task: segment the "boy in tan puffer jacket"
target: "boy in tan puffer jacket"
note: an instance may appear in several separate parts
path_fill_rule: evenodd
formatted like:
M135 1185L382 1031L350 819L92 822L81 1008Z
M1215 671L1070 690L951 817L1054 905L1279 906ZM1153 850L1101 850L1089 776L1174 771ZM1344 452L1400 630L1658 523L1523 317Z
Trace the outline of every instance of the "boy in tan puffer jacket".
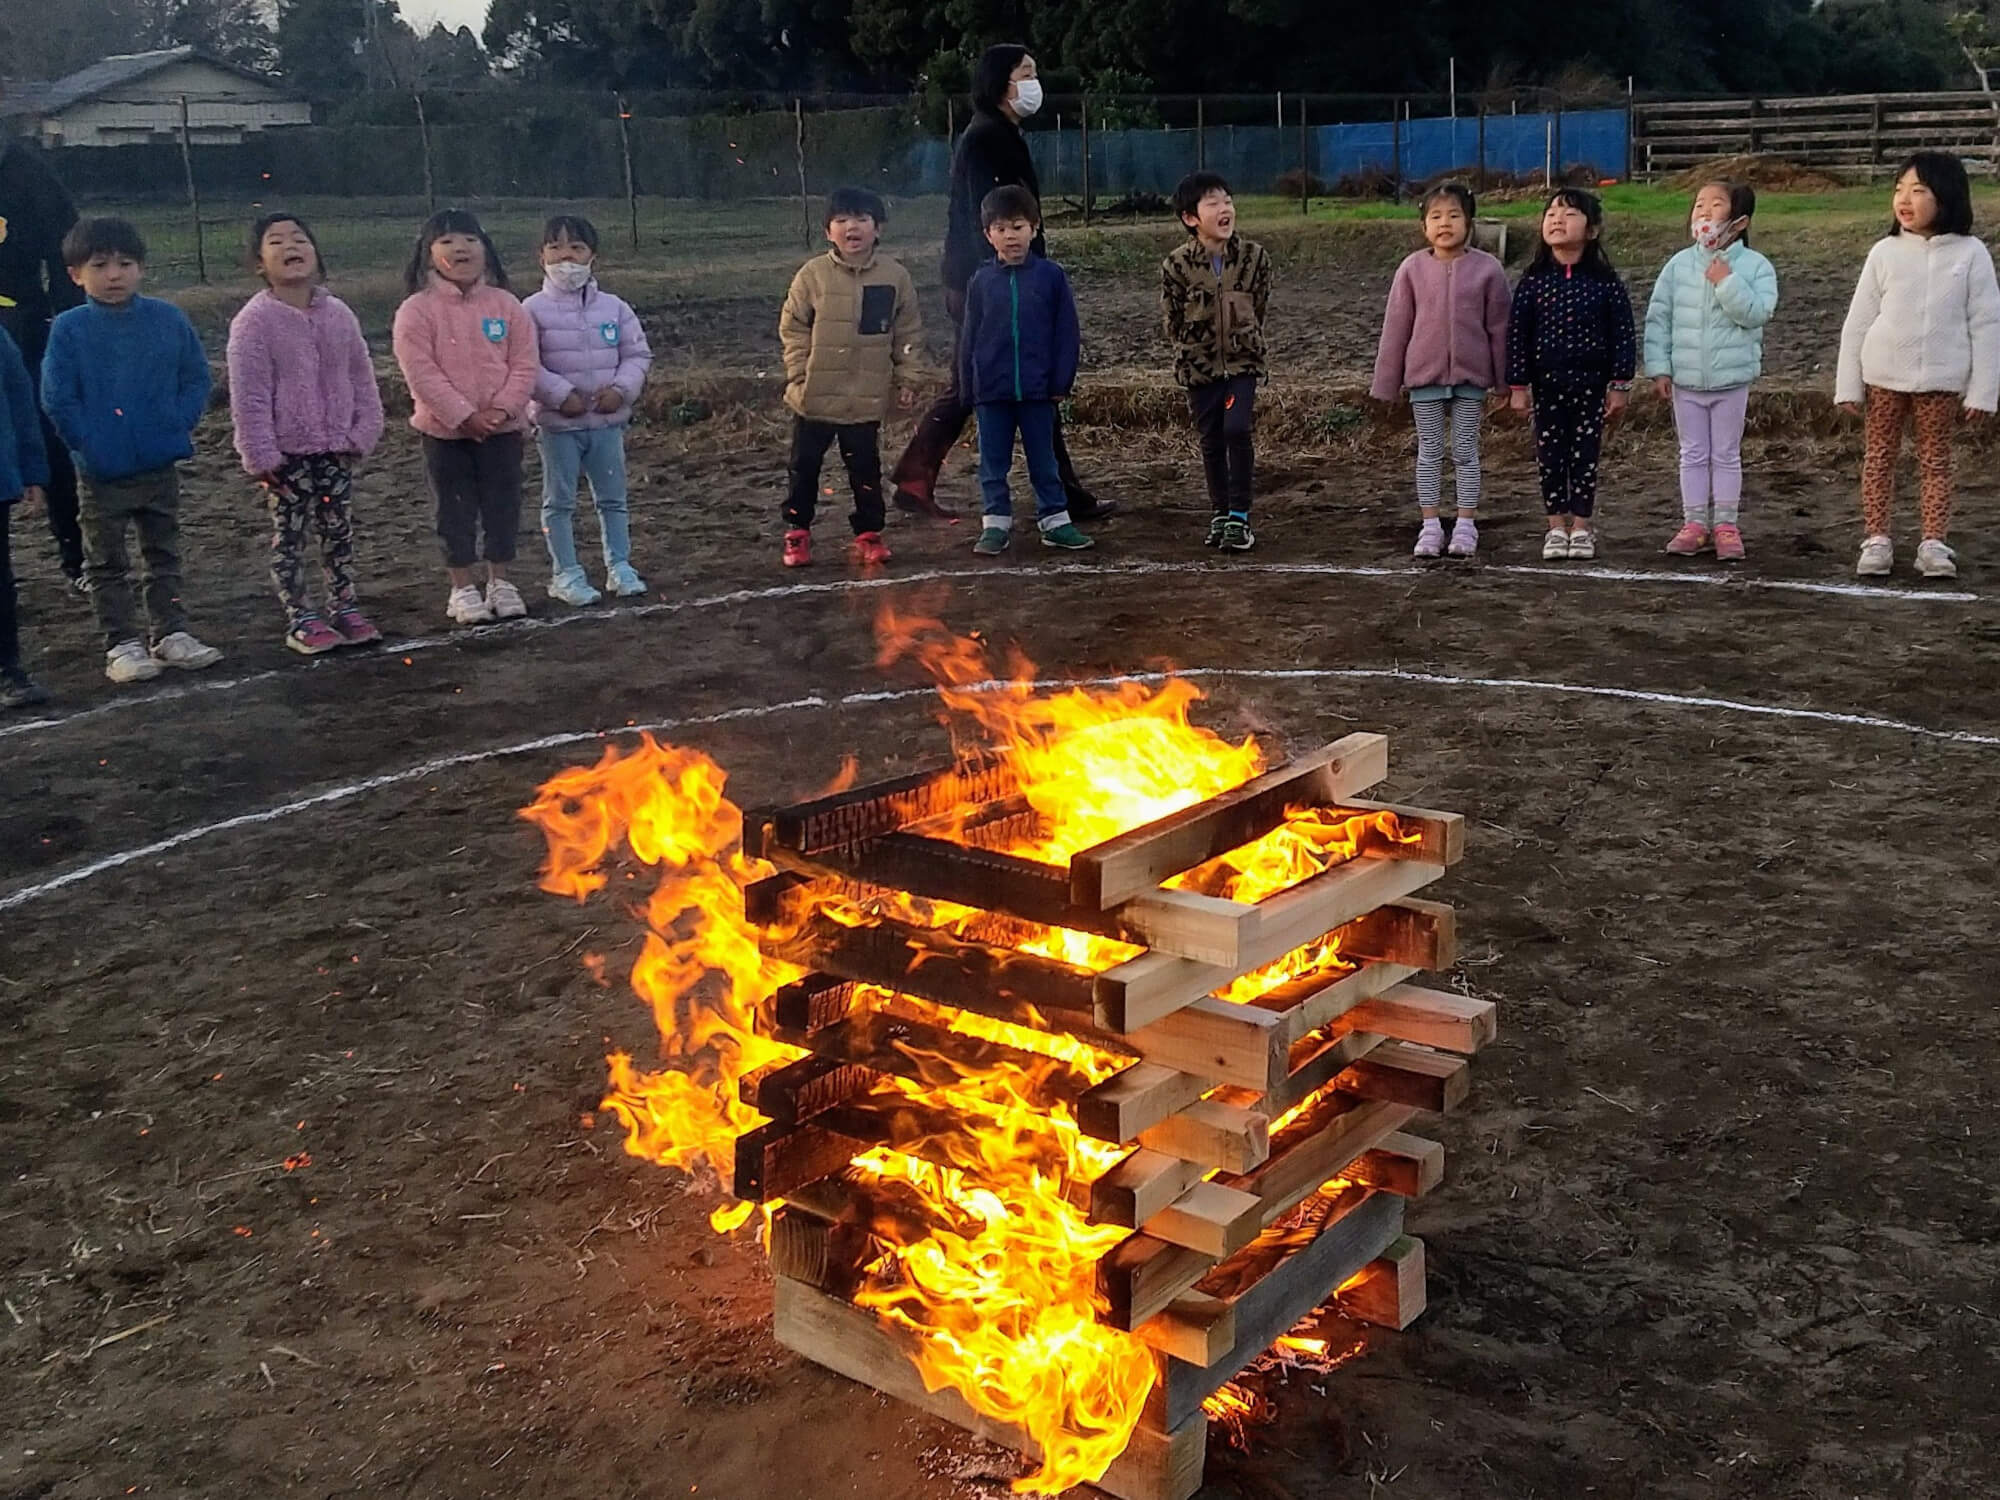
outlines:
M793 414L783 560L786 567L808 566L821 469L828 448L837 441L855 499L851 519L857 559L868 565L888 562L891 555L880 534L885 520L878 431L892 401L905 412L914 406L913 368L921 324L914 286L905 267L876 248L886 213L882 198L867 189L840 188L829 196L824 224L831 251L805 264L794 278L781 315L780 330L787 376L786 402Z

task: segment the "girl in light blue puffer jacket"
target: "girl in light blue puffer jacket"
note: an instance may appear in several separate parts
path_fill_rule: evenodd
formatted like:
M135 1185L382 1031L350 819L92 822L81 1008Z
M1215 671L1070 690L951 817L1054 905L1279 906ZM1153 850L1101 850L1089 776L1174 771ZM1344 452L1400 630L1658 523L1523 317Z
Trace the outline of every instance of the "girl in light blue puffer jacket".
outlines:
M1741 449L1749 386L1761 372L1763 331L1778 303L1777 275L1769 260L1749 247L1749 229L1756 202L1753 188L1718 181L1703 185L1695 197L1689 225L1694 243L1671 258L1659 275L1647 308L1644 361L1662 397L1672 396L1680 445L1680 477L1684 522L1665 550L1674 555L1695 555L1712 545L1719 560L1738 561L1745 555L1738 520L1742 483Z

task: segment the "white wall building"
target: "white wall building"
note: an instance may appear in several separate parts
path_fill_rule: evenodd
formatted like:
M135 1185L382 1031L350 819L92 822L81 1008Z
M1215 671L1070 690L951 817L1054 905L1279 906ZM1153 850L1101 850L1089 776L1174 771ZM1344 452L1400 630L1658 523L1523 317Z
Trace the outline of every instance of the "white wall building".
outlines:
M181 129L181 99L185 96L190 138L194 144L233 145L264 130L312 123L310 102L287 92L270 79L205 56L188 47L110 57L54 83L9 83L0 98L0 118L11 118L49 147L106 146L176 141Z

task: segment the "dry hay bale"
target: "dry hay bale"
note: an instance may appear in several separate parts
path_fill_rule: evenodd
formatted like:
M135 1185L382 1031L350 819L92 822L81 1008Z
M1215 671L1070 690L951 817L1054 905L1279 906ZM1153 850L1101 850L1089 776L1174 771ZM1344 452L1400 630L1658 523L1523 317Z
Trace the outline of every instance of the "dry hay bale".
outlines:
M1691 192L1712 181L1723 179L1767 191L1806 192L1830 191L1844 186L1840 179L1822 170L1803 166L1778 156L1760 154L1721 157L1687 169L1667 180L1667 186Z

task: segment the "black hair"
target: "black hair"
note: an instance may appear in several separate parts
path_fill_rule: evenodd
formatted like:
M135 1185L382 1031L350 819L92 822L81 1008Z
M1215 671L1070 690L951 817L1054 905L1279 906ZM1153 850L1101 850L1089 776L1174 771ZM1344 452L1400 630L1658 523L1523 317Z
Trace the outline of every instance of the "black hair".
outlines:
M1175 209L1183 224L1191 234L1197 232L1196 226L1187 224L1189 217L1198 215L1200 204L1210 192L1219 191L1228 194L1228 182L1218 173L1199 169L1182 178L1174 190L1173 199Z
M543 226L540 243L545 247L556 243L559 239L567 238L576 243L584 244L595 256L599 249L599 236L595 225L587 218L579 215L558 213L548 218Z
M323 253L310 226L296 214L283 211L273 211L260 216L250 227L247 250L250 269L262 275L262 243L265 236L274 226L287 223L295 225L312 246L318 276L323 280L326 275Z
M858 187L839 187L829 194L825 209L823 228L829 228L836 217L869 217L879 228L888 222L886 206L881 196L869 189Z
M65 266L74 269L84 265L99 255L124 256L144 264L147 258L147 247L138 229L126 219L115 217L94 217L81 220L70 229L62 241L61 252Z
M1755 188L1746 183L1739 183L1726 178L1718 177L1704 182L1697 187L1696 195L1710 187L1722 188L1727 195L1729 222L1745 221L1745 227L1734 242L1748 246L1751 241L1748 222L1754 215L1757 201ZM1691 201L1689 222L1692 223L1693 206Z
M997 222L1019 218L1025 219L1039 228L1041 221L1041 212L1038 198L1026 188L1018 185L1007 185L995 189L986 195L981 204L981 228L989 228Z
M1453 199L1462 210L1468 224L1468 235L1476 214L1476 198L1472 190L1463 183L1453 181L1436 184L1423 194L1418 206L1419 219L1426 217L1432 204L1442 199Z
M1899 182L1904 175L1914 172L1920 183L1930 190L1936 201L1937 211L1931 227L1932 233L1970 235L1974 224L1970 183L1962 161L1950 153L1931 150L1921 150L1912 154L1898 169L1895 180ZM1888 233L1895 236L1901 232L1901 225L1892 217Z
M1004 43L988 46L973 68L971 92L975 108L998 114L1009 92L1013 72L1028 55L1028 49L1021 44Z
M1602 244L1603 208L1601 199L1595 193L1579 187L1565 186L1554 190L1545 201L1543 219L1551 207L1561 203L1585 214L1588 230L1595 231L1587 241L1581 257L1574 269L1576 274L1618 280L1618 275ZM1546 240L1540 238L1538 229L1538 244L1536 252L1526 274L1532 275L1556 271L1558 264Z
M405 278L406 288L412 295L423 290L432 271L431 250L436 240L448 234L463 234L475 236L481 241L486 257L485 279L502 290L511 290L499 252L475 215L467 210L452 208L434 213L420 228Z

